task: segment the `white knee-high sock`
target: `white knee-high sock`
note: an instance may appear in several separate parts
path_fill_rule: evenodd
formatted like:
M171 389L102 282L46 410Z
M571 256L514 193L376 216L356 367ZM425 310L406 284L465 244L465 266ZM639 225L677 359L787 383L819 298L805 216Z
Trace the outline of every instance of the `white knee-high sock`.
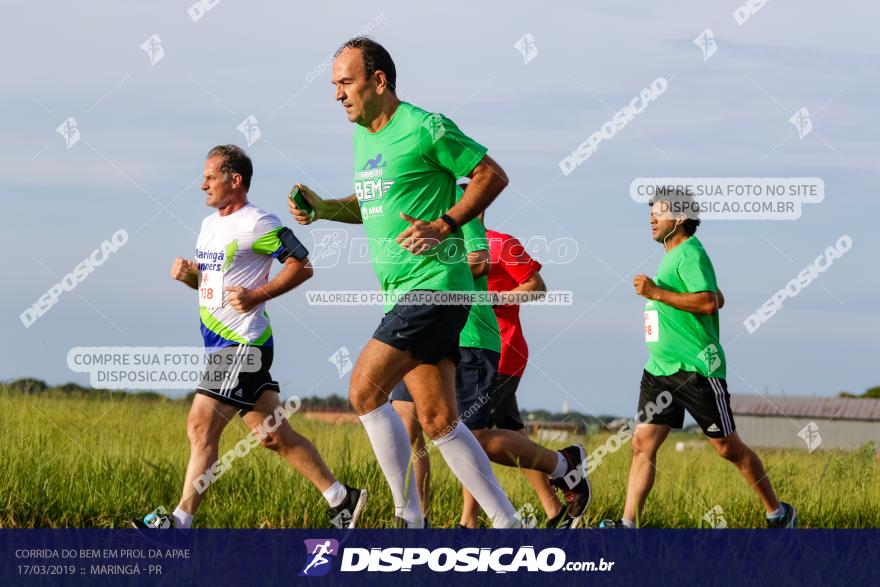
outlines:
M413 469L410 465L411 452L408 435L401 419L388 402L378 408L360 417L369 438L378 462L391 489L396 515L404 519L410 527L423 528L423 521Z
M502 490L491 467L488 457L471 431L464 425L458 422L451 432L442 438L433 441L445 460L450 469L463 485L473 496L492 521L493 527L498 528L519 527L519 519L516 511Z

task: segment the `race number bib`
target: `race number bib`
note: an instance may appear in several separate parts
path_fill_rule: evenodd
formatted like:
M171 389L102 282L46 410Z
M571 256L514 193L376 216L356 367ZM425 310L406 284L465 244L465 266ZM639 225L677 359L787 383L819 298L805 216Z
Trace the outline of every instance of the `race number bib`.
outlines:
M199 305L204 308L214 310L222 307L223 299L223 272L218 270L200 272L199 293Z
M659 325L658 310L648 310L644 312L644 320L645 342L659 342Z

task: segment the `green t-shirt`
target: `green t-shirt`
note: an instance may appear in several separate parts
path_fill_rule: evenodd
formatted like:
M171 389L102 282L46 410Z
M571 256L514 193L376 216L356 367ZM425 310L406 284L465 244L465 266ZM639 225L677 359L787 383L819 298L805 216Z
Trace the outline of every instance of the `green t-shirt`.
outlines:
M460 335L459 347L481 348L501 352L501 342L499 326L494 312L490 304L472 304L468 319ZM462 227L465 248L468 253L481 250L488 250L489 246L486 232L479 218L474 218ZM488 279L487 275L474 278L474 291L481 292L488 292Z
M699 373L706 377L721 378L726 377L726 359L719 340L719 320L717 312L712 315L689 313L657 301L649 300L645 306L645 338L650 357L644 369L655 376L669 376L681 370ZM713 266L705 250L699 240L692 236L664 255L654 280L660 288L680 293L717 292L716 278Z
M456 180L470 173L486 154L486 148L464 135L452 121L440 114L433 114L402 101L387 125L374 134L358 125L354 133L354 190L359 203L362 220L370 245L372 264L383 292L404 292L413 290L470 291L474 284L467 262L460 230L450 235L428 254L416 256L401 248L395 238L410 225L400 217L401 211L423 221L434 221L454 205L456 200Z

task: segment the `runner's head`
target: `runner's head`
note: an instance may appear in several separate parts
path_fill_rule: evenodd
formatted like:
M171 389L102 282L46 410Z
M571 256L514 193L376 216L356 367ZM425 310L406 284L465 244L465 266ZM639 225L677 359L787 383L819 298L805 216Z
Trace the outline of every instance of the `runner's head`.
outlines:
M242 149L234 145L219 145L209 151L205 165L203 182L201 189L207 193L207 205L211 207L221 209L238 202L245 202L253 173L253 166L250 158Z
M665 186L657 186L654 197L650 200L651 212L650 221L652 229L652 238L656 241L662 243L679 235L688 237L694 235L700 223L699 209L689 189L669 188Z
M343 44L334 55L332 82L336 88L335 99L341 102L345 110L349 121L366 126L380 114L387 105L397 100L396 95L396 69L393 61L387 50L375 41L366 37L360 36L351 39Z

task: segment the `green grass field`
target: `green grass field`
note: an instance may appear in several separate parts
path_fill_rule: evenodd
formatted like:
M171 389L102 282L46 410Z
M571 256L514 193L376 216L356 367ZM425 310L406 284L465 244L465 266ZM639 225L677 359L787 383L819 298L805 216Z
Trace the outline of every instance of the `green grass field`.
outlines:
M170 510L176 505L188 454L185 420L188 405L184 402L108 397L64 397L59 394L25 394L7 390L0 393L0 527L116 527L161 505ZM880 466L872 449L853 452L759 450L779 495L799 507L802 528L880 527ZM233 466L211 489L195 520L195 527L328 527L325 504L319 493L276 456L260 446ZM681 437L671 436L659 456L657 481L641 522L648 527L704 527L703 513L720 504L729 527L763 527L762 511L755 496L734 468L714 455L709 445L679 453L672 446ZM331 425L308 420L298 413L291 419L295 429L312 439L340 481L369 488L372 497L361 523L363 527L388 527L393 516L390 493L360 425L350 424ZM589 523L620 515L630 454L628 445L606 459L591 477L595 497L588 513ZM460 513L460 488L436 452L432 450L433 492L431 519L434 527L455 527ZM539 513L539 526L544 516L532 491L518 470L497 466L499 480L518 509L530 502ZM244 424L238 419L224 433L220 454L246 435ZM603 443L607 434L580 439L589 452Z

